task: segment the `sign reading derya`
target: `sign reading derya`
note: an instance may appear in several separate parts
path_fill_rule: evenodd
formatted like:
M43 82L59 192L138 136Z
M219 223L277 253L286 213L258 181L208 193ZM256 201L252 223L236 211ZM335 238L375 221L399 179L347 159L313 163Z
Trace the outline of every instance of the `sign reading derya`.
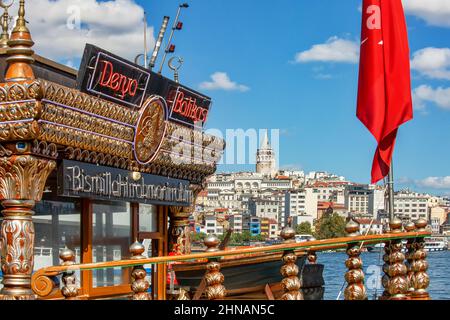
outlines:
M178 83L106 51L95 46L87 44L83 56L77 81L77 86L80 91L129 107L140 108L149 96L156 95L165 99L169 109L169 120L193 128L202 128L207 120L211 104L211 99Z
M140 107L144 101L151 76L149 71L139 66L117 56L87 43L83 56L77 81L77 86L80 91L94 95L97 95L104 99L130 107Z
M175 179L130 171L85 163L69 160L63 160L59 168L58 175L58 196L79 197L103 200L124 201L175 206L189 206L193 200L193 194L189 187L189 182L185 180Z

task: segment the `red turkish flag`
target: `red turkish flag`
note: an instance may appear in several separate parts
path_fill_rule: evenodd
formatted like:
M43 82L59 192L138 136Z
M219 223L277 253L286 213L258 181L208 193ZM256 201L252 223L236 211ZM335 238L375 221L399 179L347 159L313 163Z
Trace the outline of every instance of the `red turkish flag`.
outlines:
M357 112L357 116L377 140L378 146L374 157L372 169L372 183L376 183L389 173L398 127L413 118L410 72L410 59L406 24L401 0L364 0L362 10L362 27Z

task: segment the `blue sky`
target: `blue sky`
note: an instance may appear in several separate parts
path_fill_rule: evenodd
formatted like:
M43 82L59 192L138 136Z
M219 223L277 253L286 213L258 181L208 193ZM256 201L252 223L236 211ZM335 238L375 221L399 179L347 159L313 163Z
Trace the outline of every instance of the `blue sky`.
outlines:
M215 72L226 72L232 81L250 87L248 91L206 91L214 100L214 108L207 126L224 130L228 128L277 128L281 130L280 143L280 165L299 167L306 171L325 170L346 176L350 180L366 183L370 182L370 170L376 142L355 116L358 72L358 64L323 61L294 64L296 53L309 50L315 45L324 43L332 37L353 41L359 41L361 20L360 1L352 0L328 0L324 1L286 0L278 1L196 0L190 2L191 7L183 12L184 30L175 36L177 51L186 61L181 73L182 81L194 87L205 81ZM415 118L400 129L394 159L394 164L397 187L410 187L417 190L438 193L449 192L445 185L435 189L432 183L424 186L417 181L432 177L449 177L450 137L450 109L439 108L434 102L418 102L424 105L425 109L415 111ZM445 48L450 46L450 27L434 26L417 15L407 15L411 54L426 47ZM151 22L158 26L162 15L174 15L179 1L164 0L145 5ZM433 79L413 70L413 89L423 85L447 88L450 81ZM225 171L253 169L252 166L227 166L219 168Z
M175 34L176 53L184 58L185 62L180 72L181 82L212 97L214 105L206 127L221 129L280 129L280 167L295 167L307 171L327 171L342 175L350 180L363 183L370 182L371 163L376 146L375 140L355 117L358 73L357 52L360 35L361 17L361 0L323 0L317 1L295 0L265 1L241 0L190 0L190 7L182 12L183 30ZM450 5L448 0L404 0L407 17L412 60L416 52L412 84L416 107L414 120L400 128L394 158L394 165L397 188L409 187L416 190L438 194L450 194L450 94ZM145 9L155 38L164 15L170 15L173 20L180 1L169 0L149 1L138 0L133 2ZM220 165L220 171L253 170L253 165ZM56 60L77 66L80 57L67 58L61 54ZM84 22L81 14L82 26L95 30L97 23ZM99 3L126 3L133 0L98 1ZM134 15L123 12L122 16L124 22ZM122 42L117 50L127 50L127 44ZM217 81L206 85L215 73ZM335 55L340 49L343 56ZM62 3L71 0L56 0ZM44 3L50 0L36 0ZM165 75L171 75L166 68Z

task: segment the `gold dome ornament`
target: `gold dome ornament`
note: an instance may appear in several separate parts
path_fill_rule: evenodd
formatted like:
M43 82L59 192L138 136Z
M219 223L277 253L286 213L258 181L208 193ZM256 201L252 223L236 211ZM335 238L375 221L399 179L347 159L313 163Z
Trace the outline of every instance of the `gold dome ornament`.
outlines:
M16 81L21 81L34 80L35 78L31 65L34 61L33 55L34 51L31 49L34 44L29 30L26 25L25 14L25 0L20 0L17 20L8 43L7 55L8 55L7 59L8 67L6 72L5 79L7 82Z

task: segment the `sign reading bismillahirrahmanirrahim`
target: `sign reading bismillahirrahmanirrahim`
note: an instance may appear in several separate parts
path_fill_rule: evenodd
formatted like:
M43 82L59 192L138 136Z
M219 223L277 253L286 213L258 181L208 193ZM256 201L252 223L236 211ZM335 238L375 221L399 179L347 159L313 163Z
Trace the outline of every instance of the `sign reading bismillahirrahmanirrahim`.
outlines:
M185 180L176 179L113 168L109 167L94 165L76 161L67 160L63 160L59 167L58 176L58 196L79 197L102 200L108 200L125 201L154 204L173 206L190 206L194 196L189 188L189 182Z

